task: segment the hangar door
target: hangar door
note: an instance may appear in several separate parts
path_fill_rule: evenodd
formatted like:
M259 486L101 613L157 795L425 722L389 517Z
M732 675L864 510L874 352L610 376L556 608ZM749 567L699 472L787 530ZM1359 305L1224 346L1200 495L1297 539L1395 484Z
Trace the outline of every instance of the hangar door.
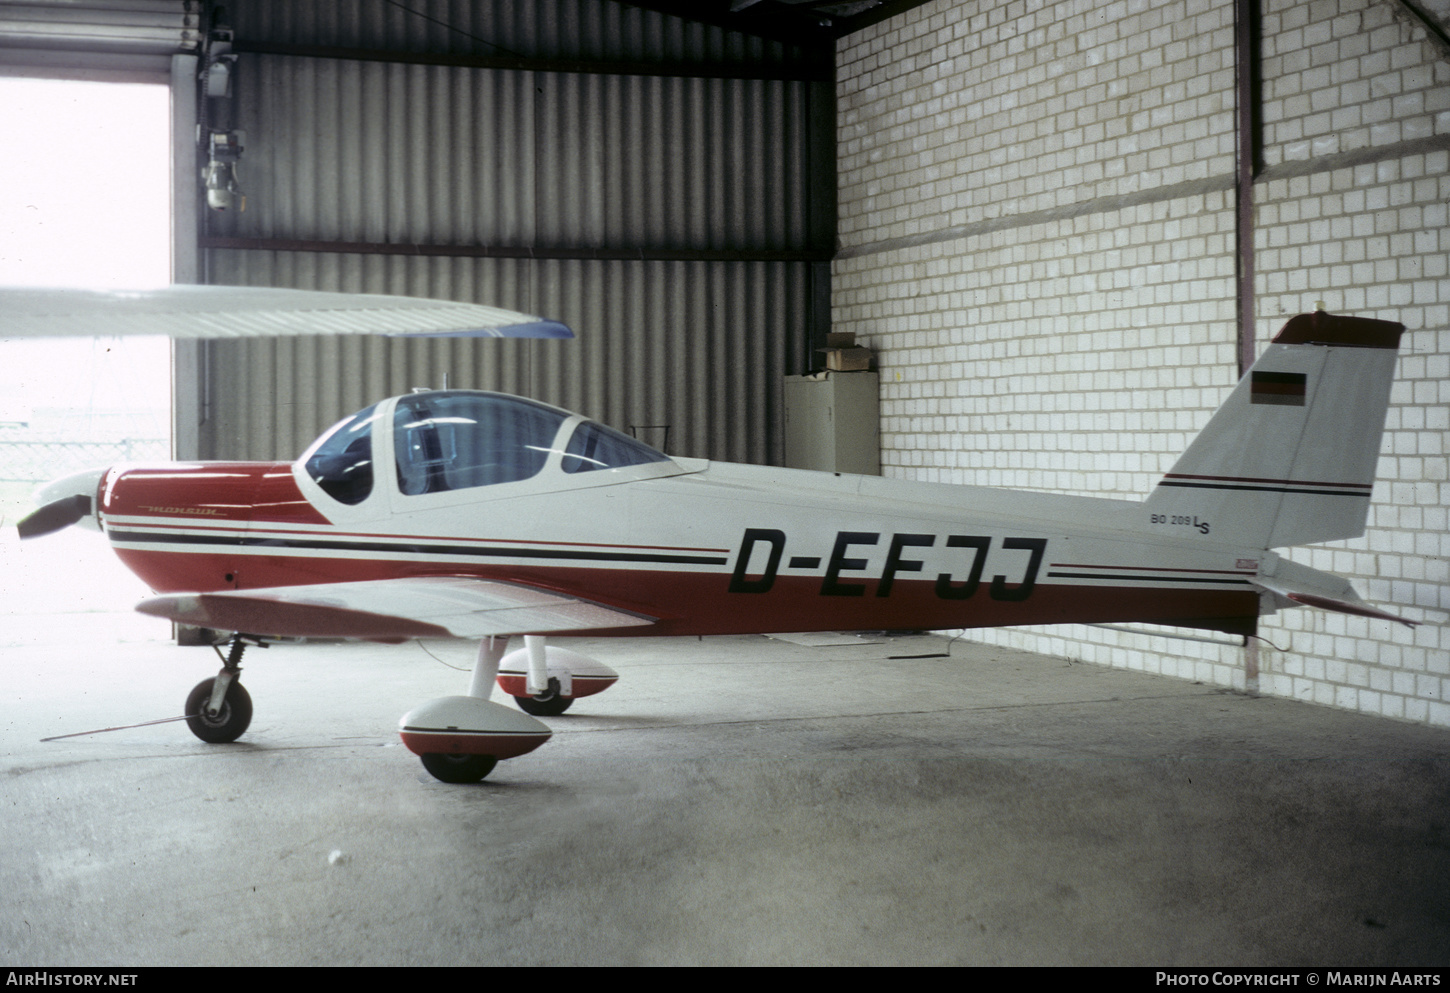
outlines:
M196 280L194 238L189 235L195 226L194 135L197 54L200 50L201 4L195 0L27 0L0 0L0 75L42 80L157 84L170 88L170 138L170 188L170 279L184 282ZM135 418L110 411L103 419L87 418L85 439L79 441L73 425L54 435L39 429L43 443L30 444L43 464L36 479L74 468L64 460L109 457L121 437L128 457L156 457L154 445L165 447L165 427L151 433L149 421L137 443ZM94 138L84 152L86 176L73 184L74 198L112 216L129 192L120 177L136 163L115 161L124 151L111 141L93 140L100 127L87 131ZM67 284L99 285L97 272L84 259L107 258L136 249L123 238L112 238L112 245L88 245L69 260L76 267ZM135 121L105 120L106 134L123 133L128 141L144 130L148 143L155 131L149 118L144 126ZM126 351L145 353L146 405L163 402L165 387L152 391L150 347L131 344ZM147 196L124 201L125 208L157 202ZM25 150L39 156L61 154L50 147ZM153 271L149 265L119 265L116 269ZM149 237L144 250L149 264L154 258ZM168 211L164 203L152 209L164 215ZM137 402L135 386L127 403ZM186 237L176 238L176 230L188 232ZM126 103L108 99L109 107Z

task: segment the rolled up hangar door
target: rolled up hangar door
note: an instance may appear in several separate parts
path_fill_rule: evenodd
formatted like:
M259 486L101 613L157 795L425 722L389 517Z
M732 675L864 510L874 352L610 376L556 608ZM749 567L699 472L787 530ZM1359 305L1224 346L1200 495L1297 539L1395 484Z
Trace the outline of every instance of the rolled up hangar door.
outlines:
M149 83L169 86L171 94L172 188L172 282L187 283L199 282L196 241L198 181L196 144L197 74L203 43L203 3L195 0L0 0L0 75L100 82ZM198 455L191 385L195 375L197 346L194 342L173 344L172 446L175 457L192 458ZM97 149L98 160L104 161L105 149Z

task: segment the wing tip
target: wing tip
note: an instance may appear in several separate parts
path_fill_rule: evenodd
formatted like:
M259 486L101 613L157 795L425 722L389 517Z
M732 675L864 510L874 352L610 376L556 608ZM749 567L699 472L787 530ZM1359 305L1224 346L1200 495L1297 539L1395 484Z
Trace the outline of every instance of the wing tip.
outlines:
M437 331L399 332L388 333L387 337L412 338L479 338L484 337L499 338L550 339L572 339L576 337L573 331L561 322L544 319L509 325L453 329Z

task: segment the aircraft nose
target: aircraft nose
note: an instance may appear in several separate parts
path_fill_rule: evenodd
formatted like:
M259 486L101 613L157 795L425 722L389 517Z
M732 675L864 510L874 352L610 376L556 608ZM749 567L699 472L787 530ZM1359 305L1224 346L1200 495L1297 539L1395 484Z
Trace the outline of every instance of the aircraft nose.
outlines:
M107 470L103 468L87 470L66 476L47 484L35 493L35 502L40 506L16 524L20 539L37 537L55 532L73 524L84 522L88 526L99 531L99 524L95 516L95 497L101 481Z

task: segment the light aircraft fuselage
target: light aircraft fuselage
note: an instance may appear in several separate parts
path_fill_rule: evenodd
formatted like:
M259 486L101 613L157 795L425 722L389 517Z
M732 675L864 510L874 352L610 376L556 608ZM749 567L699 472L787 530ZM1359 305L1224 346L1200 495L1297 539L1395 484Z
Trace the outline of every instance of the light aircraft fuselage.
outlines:
M118 556L157 592L206 592L426 576L478 577L557 590L655 620L649 634L685 635L813 630L923 630L1004 625L1135 620L1251 631L1259 596L1252 584L1263 551L1213 543L1211 520L1154 521L1142 504L798 470L675 459L581 474L564 473L561 443L532 478L440 493L403 494L390 473L378 473L373 492L356 506L338 505L295 463L213 463L113 469L103 485L100 511ZM274 634L318 633L312 621ZM588 633L644 634L633 625Z

